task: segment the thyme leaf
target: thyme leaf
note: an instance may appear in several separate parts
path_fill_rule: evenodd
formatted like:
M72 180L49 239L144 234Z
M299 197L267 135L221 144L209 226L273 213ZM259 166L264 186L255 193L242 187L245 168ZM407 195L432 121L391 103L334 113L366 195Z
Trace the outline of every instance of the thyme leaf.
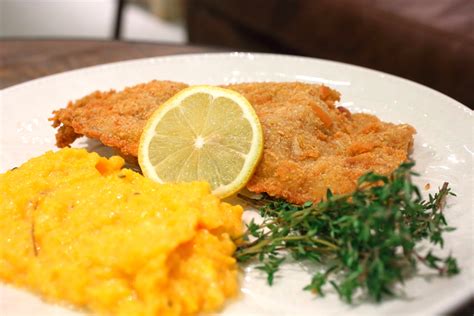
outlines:
M276 274L284 260L289 256L298 261L302 260L321 263L327 267L324 272L316 271L305 289L324 295L324 288L330 284L337 291L342 299L350 303L358 291L363 291L377 301L388 295L393 295L394 284L403 283L405 277L415 270L420 263L442 275L450 276L460 272L455 258L450 255L446 258L436 256L431 248L423 255L415 248L418 243L425 240L440 248L444 246L443 234L454 229L448 226L443 210L448 196L453 195L448 183L444 183L437 193L423 200L417 186L412 183L411 177L418 175L412 171L413 162L401 164L389 177L369 172L359 178L356 189L352 194L334 195L329 189L326 195L326 199L318 203L307 202L302 205L295 205L280 199L274 199L268 196L255 200L243 197L247 203L253 203L259 210L262 220L259 224L253 221L248 224L235 255L239 262L255 260L261 264L257 268L263 270L267 275L268 284L272 285Z

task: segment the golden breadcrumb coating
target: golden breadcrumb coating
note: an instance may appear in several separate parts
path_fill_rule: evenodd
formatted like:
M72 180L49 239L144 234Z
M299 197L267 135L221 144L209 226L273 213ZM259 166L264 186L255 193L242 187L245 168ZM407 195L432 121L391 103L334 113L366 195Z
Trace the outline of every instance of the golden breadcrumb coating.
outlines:
M351 114L347 109L335 106L339 98L339 92L322 85L293 82L278 83L274 82L265 83L247 83L224 86L240 93L248 99L255 109L264 130L264 150L262 160L247 186L249 190L258 193L265 192L272 196L281 197L293 203L303 203L309 200L319 202L325 195L328 188L335 193L347 193L354 189L358 177L370 170L387 175L406 159L413 142L414 128L405 124L397 125L380 121L377 117L367 114ZM82 135L98 139L108 146L117 148L125 155L137 156L140 135L148 118L158 106L187 85L182 83L166 81L154 81L128 88L120 92L96 92L75 102L70 102L66 108L54 112L53 126L60 127L57 134L57 145L61 147L68 146L78 137Z

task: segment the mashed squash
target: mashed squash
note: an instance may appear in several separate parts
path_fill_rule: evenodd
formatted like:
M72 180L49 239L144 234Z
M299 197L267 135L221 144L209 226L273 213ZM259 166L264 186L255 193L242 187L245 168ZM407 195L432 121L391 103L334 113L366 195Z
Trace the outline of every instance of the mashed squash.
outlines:
M107 159L81 149L62 149L33 159L16 169L0 175L0 279L8 283L27 288L39 294L49 301L72 305L90 312L108 315L186 315L219 309L224 303L225 299L236 295L238 291L237 266L232 255L236 247L231 239L242 232L242 208L224 203L212 195L207 183L157 184L128 169L122 169L123 159L117 156Z

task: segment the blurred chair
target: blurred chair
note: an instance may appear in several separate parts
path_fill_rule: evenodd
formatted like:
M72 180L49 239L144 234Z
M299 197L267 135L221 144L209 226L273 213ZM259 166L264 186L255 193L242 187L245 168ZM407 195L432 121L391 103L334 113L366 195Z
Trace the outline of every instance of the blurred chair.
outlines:
M0 37L5 38L85 38L104 39L113 37L118 1L114 0L63 1L59 0L0 0Z
M98 39L118 39L148 41L161 41L183 43L186 39L184 27L178 23L173 23L160 19L145 9L144 0L19 0L0 0L0 38L39 38Z
M190 43L225 46L234 49L303 55L340 61L360 65L398 75L424 84L442 92L472 107L474 106L474 0L291 0L187 0L186 19L189 39Z

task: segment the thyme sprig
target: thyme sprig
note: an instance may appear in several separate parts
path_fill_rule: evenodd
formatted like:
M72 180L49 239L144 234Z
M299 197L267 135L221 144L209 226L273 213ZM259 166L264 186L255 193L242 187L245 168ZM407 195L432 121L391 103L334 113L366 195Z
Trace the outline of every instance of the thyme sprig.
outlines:
M324 263L325 269L321 272L316 271L308 285L304 289L324 295L324 289L327 284L331 284L345 301L351 302L357 291L362 290L378 302L386 295L393 295L394 285L403 281L421 263L443 275L449 276L460 272L455 259L450 255L444 258L435 255L431 249L422 253L416 246L421 240L427 240L434 246L444 247L443 233L455 229L448 226L443 210L447 196L454 195L446 182L435 195L429 195L428 200L423 200L418 187L411 182L411 176L418 175L412 171L413 163L403 163L389 177L369 172L358 179L356 190L352 194L334 195L328 190L326 199L316 204L308 202L302 205L297 205L265 196L257 200L241 197L258 208L263 221L257 223L253 220L248 224L235 255L240 262L255 260L261 263L257 268L266 272L268 284L273 285L275 275L286 258L290 256L297 261L304 260L311 262Z

